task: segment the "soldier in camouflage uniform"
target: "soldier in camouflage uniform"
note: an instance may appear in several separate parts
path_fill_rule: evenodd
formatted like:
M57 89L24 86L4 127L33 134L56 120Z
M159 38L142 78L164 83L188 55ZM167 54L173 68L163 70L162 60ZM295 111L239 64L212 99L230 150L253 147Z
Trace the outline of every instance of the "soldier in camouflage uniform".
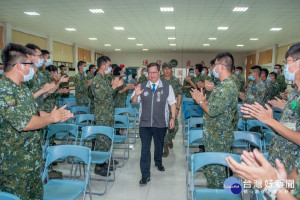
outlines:
M280 91L281 93L285 91L287 89L287 85L286 84L284 75L282 73L282 66L280 64L276 64L274 67L274 71L277 75L276 81L277 81L280 87Z
M238 78L240 82L240 85L239 92L243 92L244 94L245 90L245 77L243 75L243 68L241 66L237 66L239 67L236 67L235 74Z
M141 71L141 75L138 80L138 84L140 84L149 80L148 79L146 76L147 74L146 68L143 68Z
M113 97L116 91L116 88L120 87L124 82L118 78L115 79L110 82L109 81L105 74L109 74L111 71L110 61L109 57L105 56L101 56L97 61L98 69L97 75L93 79L91 86L95 108L95 124L99 126L104 126L113 127L114 123L114 102ZM105 136L101 136L97 135L95 143L95 150L100 151L109 151L110 145L111 147L111 142L109 138ZM107 170L107 166L106 168L105 165L101 165L97 164L95 168L95 173L106 177Z
M261 77L260 77L263 82L264 82L266 89L265 97L263 98L265 98L264 101L266 104L268 101L269 99L270 101L272 89L271 83L268 79L269 72L268 69L264 68L262 70Z
M205 88L204 91L205 94L207 99L208 99L214 87L220 83L220 80L219 79L214 77L213 72L214 65L215 61L215 59L214 59L210 61L210 65L211 65L209 70L210 72L204 83Z
M280 88L278 82L276 80L277 74L273 72L271 72L269 76L270 77L271 87L271 92L270 99L268 100L272 100L276 98L274 97L283 98L280 95Z
M65 65L61 65L59 66L60 70L60 73L61 77L65 76L66 78L70 76L67 75L67 69ZM68 88L72 86L69 85L69 81L65 82L61 82L59 86L59 89L63 88L70 89ZM69 97L69 93L62 93L60 94L61 98L67 98Z
M183 84L182 91L186 98L191 98L191 92L190 94L191 88L197 88L197 87L194 83L194 69L192 68L189 69L189 73L188 75L184 80Z
M89 85L88 88L88 96L91 101L90 104L90 113L93 114L94 114L94 106L95 108L93 98L94 98L92 92L91 85ZM89 71L92 72L86 76L88 81L90 80L91 81L93 80L95 71L96 70L96 66L94 65L90 65L89 67Z
M75 90L76 104L79 105L84 106L88 106L89 101L88 94L88 87L91 83L91 80L88 81L87 78L84 73L83 68L85 67L86 63L83 61L79 61L77 65L78 66L78 70L79 72L75 75L74 80Z
M238 118L237 106L238 100L238 94L239 92L231 74L234 61L232 55L228 52L217 54L214 69L214 75L220 79L221 83L216 85L207 101L202 89L199 91L193 89L192 96L200 105L204 112L204 116L203 119L204 123L203 130L204 132L203 139L206 152L230 152L233 140L233 132L237 124ZM208 187L211 188L223 188L224 181L227 177L226 176L225 168L221 166L212 165L204 168L204 173L207 179Z
M246 93L241 93L239 94L239 98L243 100L245 104L246 103L249 104L253 104L254 102L258 102L259 104L264 106L267 103L265 98L266 92L266 88L264 83L260 78L262 70L260 66L259 66L256 65L251 67L251 74L249 77L250 81L248 84L247 88Z
M168 128L164 139L164 151L162 156L165 157L167 157L169 153L169 148L172 149L173 147L173 143L172 141L175 137L178 130L178 119L177 119L179 112L181 103L182 95L182 86L178 78L174 77L172 74L172 67L171 63L163 63L162 65L163 75L161 75L160 79L164 82L165 82L172 86L172 87L174 91L177 102L175 118L175 128L172 129ZM169 112L171 112L170 107L169 105Z
M205 78L202 74L203 67L202 64L196 64L195 67L195 72L196 76L193 80L193 82L197 87L199 89L197 85L197 84L199 81L203 83L205 82Z
M59 122L64 119L65 121L70 117L69 112L62 109L54 110L49 114L41 113L42 117L38 116L37 104L31 91L22 82L30 80L34 76L34 71L32 67L31 59L26 56L33 54L31 50L20 45L10 44L3 50L2 59L4 63L5 74L0 81L0 109L1 113L0 120L0 136L3 141L0 146L0 191L8 192L20 197L23 200L43 200L43 187L40 175L43 163L41 146L42 142L41 133L39 129L51 123Z

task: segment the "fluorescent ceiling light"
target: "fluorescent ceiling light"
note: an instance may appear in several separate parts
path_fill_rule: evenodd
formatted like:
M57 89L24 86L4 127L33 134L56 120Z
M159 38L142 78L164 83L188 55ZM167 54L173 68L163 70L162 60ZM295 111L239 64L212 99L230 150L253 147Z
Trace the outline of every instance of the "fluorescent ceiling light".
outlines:
M87 38L90 40L97 40L97 38Z
M144 51L148 51L148 49L141 49Z
M168 44L171 46L176 46L176 44Z
M247 7L236 7L232 10L235 12L244 12L249 8Z
M282 30L282 28L278 28L280 27L276 28L271 28L270 31L278 31Z
M175 26L166 26L165 29L168 30L174 30L175 28Z
M136 38L132 37L128 37L128 40L136 40Z
M160 11L163 12L173 12L174 10L174 8L172 7L160 7Z
M95 13L103 13L105 12L101 9L89 9L90 12Z
M211 38L208 39L210 40L217 40L217 38L215 38L211 37Z
M235 46L239 47L243 47L245 45L242 44L238 44Z
M115 49L115 51L121 51L121 49Z
M124 28L122 27L114 27L115 30L124 30Z
M229 28L227 27L218 27L218 30L227 30Z
M143 44L135 44L138 46L143 46Z
M250 38L249 40L255 41L259 39L257 38Z
M203 46L210 46L210 44L203 44Z
M173 37L168 37L168 40L175 40L177 38Z
M104 44L104 46L111 46L111 44Z
M39 13L32 11L34 12L30 11L31 12L23 12L28 15L33 15L31 16L36 15L41 15Z
M76 31L76 29L74 28L65 28L65 30L70 31Z

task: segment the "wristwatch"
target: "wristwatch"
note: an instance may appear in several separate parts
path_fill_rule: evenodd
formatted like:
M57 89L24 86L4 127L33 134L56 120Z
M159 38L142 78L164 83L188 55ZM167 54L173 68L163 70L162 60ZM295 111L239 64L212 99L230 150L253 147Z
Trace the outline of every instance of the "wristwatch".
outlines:
M204 104L204 101L200 101L199 104L200 106L203 102Z
M175 120L175 118L173 117L169 118Z
M180 110L180 108L176 107L177 110Z

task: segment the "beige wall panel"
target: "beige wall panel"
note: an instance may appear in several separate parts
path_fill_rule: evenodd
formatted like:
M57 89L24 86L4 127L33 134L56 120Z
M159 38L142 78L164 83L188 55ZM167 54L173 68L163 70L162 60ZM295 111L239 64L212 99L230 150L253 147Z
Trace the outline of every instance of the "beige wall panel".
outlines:
M288 49L294 44L296 43L292 43L292 44L285 45L278 48L276 63L277 64L281 64L282 66L283 62L284 60L285 62L285 55Z
M68 62L73 63L74 61L73 50L73 46L65 44L59 42L53 41L53 60L56 61Z
M0 26L0 49L3 49L4 47L4 45L3 38L4 40L3 35L3 28L4 27Z
M20 44L22 45L26 45L28 43L32 43L38 46L42 49L47 49L47 39L36 36L22 32L14 30L12 30L12 43Z
M266 51L259 52L258 65L267 64L272 63L272 54L273 50L271 48L270 50L266 50Z

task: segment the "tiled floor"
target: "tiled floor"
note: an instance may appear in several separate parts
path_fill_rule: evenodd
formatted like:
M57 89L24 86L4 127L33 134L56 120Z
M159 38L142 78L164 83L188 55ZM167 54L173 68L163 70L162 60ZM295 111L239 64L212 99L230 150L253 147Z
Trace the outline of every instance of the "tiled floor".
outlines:
M153 162L153 142L152 146L151 181L145 186L140 186L139 183L141 176L139 164L141 145L139 137L136 143L130 153L130 157L122 168L117 168L115 181L109 183L107 193L103 196L92 195L93 199L98 200L165 200L169 199L176 200L182 200L186 199L186 189L185 166L185 155L182 142L181 128L180 127L175 140L173 141L174 147L167 158L163 158L163 164L165 167L165 172L158 171ZM92 191L99 191L104 189L104 182L92 181ZM64 172L64 175L68 175L70 167L68 164L60 164L55 168ZM200 181L205 185L206 180L201 174ZM92 167L92 177L101 178L101 176L95 175ZM90 199L88 194L86 199Z

